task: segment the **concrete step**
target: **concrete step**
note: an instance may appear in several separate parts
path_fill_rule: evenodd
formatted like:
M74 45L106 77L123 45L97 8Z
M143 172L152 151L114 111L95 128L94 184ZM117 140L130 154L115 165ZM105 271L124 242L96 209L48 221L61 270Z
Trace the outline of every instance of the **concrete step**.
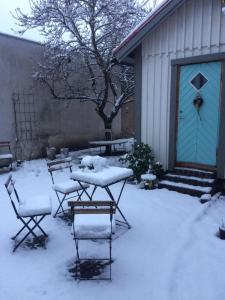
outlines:
M169 172L170 173L165 174L164 179L165 180L166 180L183 183L196 186L201 186L205 187L209 186L212 187L215 181L215 179L211 178L203 178L195 176L191 176L183 175L178 174Z
M187 168L177 167L173 169L172 173L180 175L196 177L202 178L206 178L211 179L215 178L215 172L211 171L207 171L193 168Z
M176 191L181 193L188 194L192 196L196 196L199 197L204 194L213 192L212 191L212 187L210 186L197 186L184 183L167 180L160 180L158 186L160 188L165 188L169 190Z

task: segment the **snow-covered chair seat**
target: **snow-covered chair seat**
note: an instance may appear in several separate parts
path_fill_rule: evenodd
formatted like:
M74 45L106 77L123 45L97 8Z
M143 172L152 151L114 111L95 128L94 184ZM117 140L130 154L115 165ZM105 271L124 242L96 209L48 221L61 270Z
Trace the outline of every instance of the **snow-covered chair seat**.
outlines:
M10 153L5 153L7 154L0 154L0 159L12 159L13 157L14 156Z
M61 213L65 214L65 210L63 206L64 201L73 198L77 198L77 201L81 200L81 196L82 196L84 192L89 186L88 184L83 184L82 186L77 182L68 178L68 180L62 182L54 182L57 180L58 181L57 174L57 172L63 172L67 170L69 173L68 175L72 173L72 168L71 159L70 157L68 158L62 159L50 162L47 163L49 173L50 173L53 185L52 187L56 194L59 204L59 205L54 215L54 217Z
M75 263L79 265L83 261L105 261L109 266L110 272L109 277L99 278L97 279L111 279L112 248L112 235L115 230L115 224L114 215L116 210L115 207L115 203L112 201L69 201L69 205L74 214L74 221L72 227L75 242L77 258ZM81 257L79 247L80 241L87 240L99 240L104 240L108 242L109 250L109 254L105 257L95 257L87 258L87 256L84 258ZM82 277L82 279L89 279L88 277L86 278ZM77 278L80 278L77 274Z
M111 234L111 226L110 215L108 214L83 214L85 215L79 214L81 215L75 215L74 218L74 223L75 235L79 238L88 238L92 239L99 238L109 238ZM115 221L113 217L112 224L112 232L116 231L115 230Z
M53 187L53 190L63 194L69 194L78 191L83 190L78 182L71 181L73 180L69 180L61 183L59 183L53 184L52 189ZM90 186L87 184L83 184L84 189L85 188L87 188Z
M51 214L51 209L52 211L50 199L49 197L44 195L39 195L41 196L37 196L31 197L25 200L19 204L18 210L18 214L22 217L36 216L46 214Z
M35 238L39 238L38 237L35 231L37 228L40 234L40 231L45 237L49 237L48 236L43 229L40 224L46 216L51 214L51 203L49 197L44 195L42 196L37 196L31 197L25 200L21 200L17 191L15 187L15 182L12 178L10 174L5 184L6 189L8 194L11 201L12 206L17 218L22 222L23 226L12 239L16 242L14 247L13 252L17 249L22 242L25 241L28 236L31 235ZM26 230L26 234L19 240L16 239Z

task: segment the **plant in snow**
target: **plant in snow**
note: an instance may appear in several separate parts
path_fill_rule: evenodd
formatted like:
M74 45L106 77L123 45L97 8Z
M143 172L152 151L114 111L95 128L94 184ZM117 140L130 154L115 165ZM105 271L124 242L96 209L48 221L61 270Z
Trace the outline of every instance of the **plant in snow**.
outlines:
M21 26L20 34L23 34L27 29L38 28L45 37L45 53L44 62L40 63L38 72L35 73L35 77L46 84L55 98L85 101L91 101L95 106L95 110L104 123L105 129L105 137L107 140L111 139L111 131L112 123L114 119L123 105L131 101L134 89L134 75L131 67L119 65L113 56L113 50L129 32L147 13L141 4L136 0L30 0L30 13L26 14L17 8L15 17Z
M128 154L123 160L127 161L127 166L133 170L134 174L134 179L138 182L142 181L141 180L141 175L146 174L146 173L150 175L150 173L151 173L157 176L155 177L159 177L164 173L163 168L161 163L157 162L155 164L153 152L151 148L148 144L140 143L135 146L134 151L132 154Z
M128 162L128 167L132 169L134 173L134 177L137 182L140 182L141 178L141 175L145 173L149 170L149 166L153 164L154 158L151 147L149 145L142 143L139 144L134 147L134 152L126 157L126 161Z
M163 165L159 162L155 162L154 164L153 162L152 169L152 173L158 177L156 178L160 178L164 173Z

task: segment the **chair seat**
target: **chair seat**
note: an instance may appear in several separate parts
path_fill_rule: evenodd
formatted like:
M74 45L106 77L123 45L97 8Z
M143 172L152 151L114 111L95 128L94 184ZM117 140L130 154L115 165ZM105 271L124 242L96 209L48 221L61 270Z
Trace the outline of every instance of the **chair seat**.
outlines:
M74 216L74 222L75 234L77 238L86 238L90 239L99 238L109 238L111 235L111 228L110 215L108 214L79 214ZM112 232L115 232L115 221L113 218L112 223Z
M9 153L5 153L7 154L0 154L0 159L12 159L13 157L13 155Z
M25 200L19 205L18 212L19 216L24 217L28 217L38 215L51 214L52 209L50 199L48 196L43 196L35 196Z
M66 194L67 194L81 190L83 190L78 182L71 181L73 180L68 180L68 181L56 184L55 184L52 186L53 190L54 190L61 193ZM84 183L83 186L84 188L88 188L89 186L89 185Z

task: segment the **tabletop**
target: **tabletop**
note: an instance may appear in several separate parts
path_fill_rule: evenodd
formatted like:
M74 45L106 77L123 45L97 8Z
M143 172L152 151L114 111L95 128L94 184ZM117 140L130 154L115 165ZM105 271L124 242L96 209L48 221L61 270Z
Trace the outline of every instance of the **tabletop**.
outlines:
M78 170L71 173L71 179L76 180L87 183L102 187L105 187L126 179L132 176L133 175L133 171L132 170L128 168L114 167L107 167L97 172L95 172L92 170Z

